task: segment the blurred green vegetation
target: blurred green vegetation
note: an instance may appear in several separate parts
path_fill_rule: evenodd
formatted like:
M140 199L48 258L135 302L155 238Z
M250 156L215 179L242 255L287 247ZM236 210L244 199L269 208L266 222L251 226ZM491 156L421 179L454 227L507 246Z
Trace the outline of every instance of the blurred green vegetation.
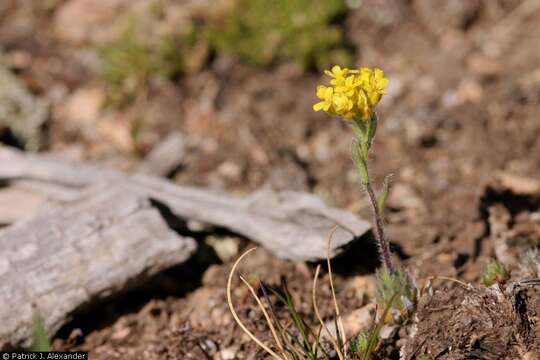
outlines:
M155 6L150 8L147 19L131 18L126 29L117 40L99 47L98 51L103 64L102 76L107 86L107 106L118 107L135 102L147 86L149 79L155 76L174 78L184 73L200 70L206 61L208 52L228 54L237 58L241 61L258 66L268 66L278 62L294 61L305 70L326 68L335 63L345 66L351 65L353 57L351 50L347 47L342 29L332 22L345 14L348 8L344 0L235 0L232 6L219 16L193 19L190 26L180 25L176 29L157 35L148 24L158 25L160 18L159 14L165 10ZM194 49L203 50L195 54Z
M283 61L292 60L305 69L314 68L322 69L335 62L347 67L352 61L352 53L347 49L343 32L338 26L331 25L333 20L346 13L347 6L344 0L238 0L237 4L229 15L221 21L216 21L209 26L209 43L217 51L237 56L242 60L255 65L266 66L276 61Z
M481 278L481 282L487 287L488 287L496 283L502 284L506 282L510 277L510 273L508 269L502 263L495 259L491 259L484 269Z
M141 89L147 85L148 79L152 76L159 75L170 78L180 75L184 67L183 54L183 46L190 43L189 39L176 34L170 34L160 37L156 40L148 40L143 38L138 30L136 20L131 20L127 28L120 38L112 43L101 46L98 50L103 62L103 77L107 85L107 106L120 106L133 101Z
M362 331L357 335L352 337L349 341L349 350L352 355L359 355L363 354L368 350L369 342L369 332L367 331Z
M418 291L415 285L407 273L403 269L399 268L395 272L391 272L386 268L381 268L376 271L377 286L376 297L378 306L388 306L401 312L410 311L416 304L418 295Z

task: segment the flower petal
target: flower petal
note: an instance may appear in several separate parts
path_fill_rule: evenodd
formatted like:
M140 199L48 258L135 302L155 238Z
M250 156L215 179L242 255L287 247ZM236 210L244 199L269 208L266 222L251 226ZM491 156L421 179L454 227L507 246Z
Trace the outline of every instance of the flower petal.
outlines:
M316 111L316 112L321 110L325 108L326 102L322 101L320 102L319 102L313 105L313 110Z

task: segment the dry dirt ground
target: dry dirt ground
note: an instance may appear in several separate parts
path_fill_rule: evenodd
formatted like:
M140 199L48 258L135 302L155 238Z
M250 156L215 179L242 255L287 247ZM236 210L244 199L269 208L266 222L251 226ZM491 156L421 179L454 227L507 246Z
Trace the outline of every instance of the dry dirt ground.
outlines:
M497 0L414 1L365 0L342 21L357 57L357 64L382 67L392 82L378 113L382 123L374 146L372 172L380 180L386 173L394 173L394 186L387 215L388 233L398 257L422 284L427 276L445 275L476 284L486 261L496 253L495 237L511 243L513 267L518 254L529 246L538 246L540 239L540 190L536 187L540 168L540 8L537 1ZM68 1L53 1L51 7L36 13L32 25L38 32L13 31L16 16L5 16L0 27L0 41L13 67L34 93L52 100L53 108L48 131L49 149L77 158L88 158L128 169L166 133L178 129L187 137L188 150L184 163L171 177L179 183L244 193L263 187L312 191L334 205L349 209L370 220L369 209L349 160L350 132L345 123L311 111L315 86L323 79L319 74L301 72L294 66L285 64L263 69L246 66L228 58L214 58L207 70L170 82L152 84L144 112L145 128L136 156L125 127L131 109L105 113L95 109L101 95L84 49L65 43L51 30L55 12ZM93 359L203 359L264 358L234 324L225 300L225 282L232 262L219 260L208 247L195 259L80 315L60 332L54 342L55 348L89 350ZM362 244L335 261L338 296L344 314L372 301L374 263L362 262L375 256L371 238L364 238ZM314 264L282 262L261 250L241 265L241 271L275 285L285 275L303 313L312 314L310 295ZM421 301L418 317L426 323L461 313L456 307L470 294L454 284L439 283L435 286L456 289L449 295L435 295L433 305L450 304L447 310L436 312L439 318L430 318L431 310ZM269 335L246 289L238 286L233 292L239 312L264 339ZM470 356L441 352L440 359L519 357L512 339L498 355L489 356L481 350ZM323 278L320 291L323 316L331 316L330 292ZM472 342L464 345L485 344L482 331L464 336ZM500 318L500 327L512 332L516 318ZM20 1L19 8L31 7L31 1ZM390 347L388 357L397 358L397 351ZM241 249L250 245L241 239Z

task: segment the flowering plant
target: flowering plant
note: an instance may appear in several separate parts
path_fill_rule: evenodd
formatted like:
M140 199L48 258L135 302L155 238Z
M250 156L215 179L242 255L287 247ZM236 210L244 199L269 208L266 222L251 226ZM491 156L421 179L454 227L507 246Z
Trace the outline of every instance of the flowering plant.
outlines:
M414 282L404 270L394 266L391 257L389 243L384 234L384 207L389 191L390 177L386 176L381 193L376 196L371 183L368 168L369 153L377 128L378 119L374 109L381 99L389 82L382 70L366 68L354 69L342 68L337 65L324 73L331 77L330 86L321 85L317 87L316 95L321 100L312 106L315 111L322 111L345 118L353 130L352 157L361 178L361 182L369 196L375 219L375 234L383 267L377 273L377 299L378 311L372 327L349 339L347 338L336 298L330 261L330 245L333 232L329 235L327 262L330 286L334 304L335 334L331 332L321 316L317 302L317 281L321 267L317 266L313 280L312 297L314 312L320 323L319 329L312 329L302 320L286 287L283 294L270 290L287 308L300 335L300 339L288 330L290 325L284 326L276 316L264 285L261 285L262 292L271 311L267 312L255 289L241 276L240 278L248 288L255 299L265 318L275 342L275 351L249 331L240 319L234 308L231 295L232 280L238 264L253 248L245 252L233 265L227 283L227 300L233 317L242 330L274 359L283 360L306 359L333 359L321 342L321 335L323 329L339 360L353 359L371 359L380 343L379 334L384 324L391 321L403 321L415 308L418 290Z
M355 135L352 146L352 157L361 179L362 184L365 188L372 205L375 223L375 235L378 245L382 264L391 272L395 271L390 254L389 244L384 233L384 221L383 216L385 202L389 192L390 177L386 178L381 193L376 196L371 183L368 168L369 153L377 128L378 119L374 109L385 93L385 89L389 82L381 69L362 68L358 69L341 68L338 64L330 70L326 70L325 74L331 77L330 86L319 85L316 94L321 101L313 105L314 111L325 111L333 115L339 115L350 122Z

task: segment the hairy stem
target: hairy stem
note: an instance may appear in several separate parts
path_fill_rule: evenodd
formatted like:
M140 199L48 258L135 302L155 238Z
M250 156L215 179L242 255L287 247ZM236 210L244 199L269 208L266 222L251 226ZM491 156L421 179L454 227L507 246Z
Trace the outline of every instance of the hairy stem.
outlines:
M381 255L383 265L392 273L394 273L395 269L391 259L389 243L385 236L384 229L384 221L382 216L379 210L377 199L375 195L370 181L369 180L363 184L368 194L372 207L374 217L375 227L375 237L378 244L379 251L380 257Z

